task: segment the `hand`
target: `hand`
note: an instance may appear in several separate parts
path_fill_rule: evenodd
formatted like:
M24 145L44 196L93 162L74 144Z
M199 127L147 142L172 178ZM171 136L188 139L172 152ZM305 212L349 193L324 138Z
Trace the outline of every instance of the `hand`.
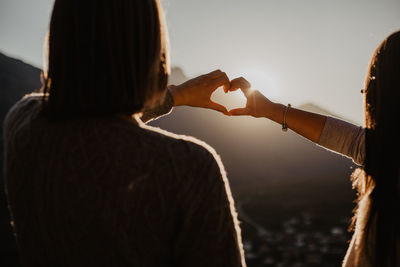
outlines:
M231 81L230 91L234 91L238 89L241 89L247 100L245 108L239 108L230 110L230 114L235 116L244 115L249 115L255 117L264 117L276 122L277 123L282 125L284 118L285 111L289 111L286 106L281 104L272 102L257 90L250 90L251 86L248 81L241 77ZM318 142L326 121L326 116L293 108L290 108L290 112L287 112L286 121L287 124L290 129L304 137L314 142Z
M257 90L252 90L251 85L247 80L241 77L231 81L231 86L229 90L231 91L235 91L240 88L247 100L245 108L240 108L234 109L229 111L231 115L238 116L243 115L247 115L255 117L265 117L269 118L275 111L277 106Z
M226 74L219 70L217 70L212 72L192 79L185 82L178 86L170 85L169 89L174 97L174 105L176 106L185 105L189 106L207 108L215 110L223 113L229 116L229 113L225 107L219 104L212 101L211 96L216 89L222 86L224 87L224 91L227 92L230 90L230 82Z

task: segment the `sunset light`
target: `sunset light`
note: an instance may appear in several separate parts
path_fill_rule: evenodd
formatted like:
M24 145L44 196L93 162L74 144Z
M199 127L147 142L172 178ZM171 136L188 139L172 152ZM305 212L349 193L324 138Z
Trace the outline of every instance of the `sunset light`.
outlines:
M245 106L246 104L246 98L244 94L239 90L232 92L224 93L223 88L221 87L215 91L211 98L213 101L223 105L229 110L236 108L240 108Z
M400 267L400 227L398 221L399 200L400 142L398 131L400 108L400 0L336 1L304 0L271 1L261 0L236 1L228 0L87 0L0 0L0 215L1 249L0 266L140 266L153 267L175 265L183 266L286 267Z
M265 70L261 68L252 68L244 71L243 75L252 85L252 89L258 90L268 98L272 100L275 100L281 97L280 89L278 85L278 80L275 73Z

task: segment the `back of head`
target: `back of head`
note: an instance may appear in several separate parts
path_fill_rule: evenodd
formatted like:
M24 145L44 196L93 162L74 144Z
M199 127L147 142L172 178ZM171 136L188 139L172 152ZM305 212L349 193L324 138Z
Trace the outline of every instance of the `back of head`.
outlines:
M373 250L369 252L375 266L400 266L399 258L400 240L400 168L400 140L398 131L400 124L400 31L390 35L377 49L371 61L370 69L366 84L365 96L366 120L366 154L365 171L366 185L372 188L370 196L370 213L367 228L372 227L372 221L376 219L376 229L374 234L367 234L371 231L366 231L367 235L366 242L375 243Z
M60 119L110 115L121 113L129 115L140 111L147 100L165 91L169 72L168 57L166 41L166 33L161 6L157 0L56 0L51 18L48 42L48 70L45 74L44 93L50 93L45 104L45 112L50 117Z

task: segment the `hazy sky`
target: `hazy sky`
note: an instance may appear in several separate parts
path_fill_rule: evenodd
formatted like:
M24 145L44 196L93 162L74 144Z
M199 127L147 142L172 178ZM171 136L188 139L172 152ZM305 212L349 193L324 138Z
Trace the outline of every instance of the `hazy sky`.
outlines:
M273 100L298 105L307 102L313 102L329 110L359 123L363 123L363 105L360 91L363 87L368 64L374 50L385 37L392 32L400 29L400 0L227 0L163 0L170 35L171 57L173 65L181 66L189 77L219 68L227 72L230 79L240 74L248 78L254 86ZM54 0L0 0L0 51L40 67L42 63L42 46L52 6Z

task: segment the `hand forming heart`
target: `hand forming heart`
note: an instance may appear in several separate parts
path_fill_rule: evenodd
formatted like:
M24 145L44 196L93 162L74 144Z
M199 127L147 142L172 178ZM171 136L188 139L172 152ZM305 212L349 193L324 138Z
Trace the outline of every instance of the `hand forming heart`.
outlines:
M249 115L255 117L266 117L270 113L274 103L267 98L257 90L251 89L251 84L247 80L241 77L231 81L231 86L229 90L234 91L240 89L246 97L247 101L246 100L246 105L244 108L240 108L234 109L229 111L230 115L236 116L245 115Z
M220 70L217 70L212 72L192 79L178 86L170 85L169 88L174 97L175 106L187 105L188 106L199 107L212 109L223 113L226 115L248 115L256 117L264 116L264 108L269 106L272 102L262 95L259 91L250 89L251 85L247 80L242 77L230 81L225 73ZM212 95L219 87L223 87L225 93L226 93L240 89L246 97L246 106L242 108L238 108L228 111L225 106L215 102L211 99Z
M176 86L169 86L169 88L174 97L174 105L179 106L184 105L196 107L200 107L212 109L223 113L229 116L229 113L226 108L222 105L215 102L211 100L211 96L216 89L222 86L227 93L230 88L230 82L226 74L219 70L217 70L210 73L191 79L180 85Z

